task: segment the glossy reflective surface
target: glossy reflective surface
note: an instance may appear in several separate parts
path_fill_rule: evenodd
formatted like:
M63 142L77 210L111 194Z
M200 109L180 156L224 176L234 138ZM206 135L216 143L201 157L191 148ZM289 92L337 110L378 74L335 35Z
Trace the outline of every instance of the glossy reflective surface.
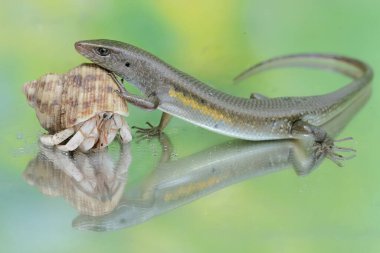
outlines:
M377 3L366 1L307 2L303 1L222 1L194 1L190 4L182 1L69 1L60 3L41 1L31 2L19 0L2 2L0 17L2 25L0 71L2 119L0 141L0 252L285 252L379 252L380 204L378 158L379 101L376 78L373 83L374 91L368 103L358 112L366 101L365 97L339 118L324 127L338 138L353 136L355 141L340 144L358 150L356 158L344 162L343 169L328 160L315 159L310 144L291 141L247 143L214 134L176 119L172 121L162 139L138 140L136 135L130 145L122 146L115 142L106 152L86 154L76 153L67 155L40 147L37 140L42 131L32 110L28 105L21 91L22 84L50 72L63 72L86 61L74 51L73 43L79 39L108 38L130 42L152 52L179 68L227 92L246 97L253 91L269 96L309 95L331 91L345 84L348 80L332 74L301 70L277 71L255 77L238 86L232 86L232 78L243 69L256 62L277 55L299 52L334 52L360 58L372 65L376 75L380 61L377 55L379 40ZM159 118L159 112L144 112L130 105L129 125L142 126L147 119L154 124Z
M168 136L164 134L157 138L161 145L161 151L160 160L150 170L151 172L134 185L129 184L124 191L128 176L129 168L133 159L130 144L120 146L116 162L108 150L96 151L85 154L79 151L68 153L62 153L59 149L46 148L40 144L40 150L35 159L31 160L23 174L26 182L38 188L44 195L56 197L61 196L77 210L80 215L74 219L72 226L80 230L108 231L121 229L140 224L154 217L236 183L259 176L280 171L289 167L294 169L298 175L307 175L321 163L325 157L319 150L315 148L314 143L306 140L289 140L254 142L234 140L219 144L181 158L173 159L174 148ZM349 108L324 127L333 134L342 128L368 100L368 96L364 96ZM145 152L146 159L152 157L151 153ZM140 160L134 163L141 164Z

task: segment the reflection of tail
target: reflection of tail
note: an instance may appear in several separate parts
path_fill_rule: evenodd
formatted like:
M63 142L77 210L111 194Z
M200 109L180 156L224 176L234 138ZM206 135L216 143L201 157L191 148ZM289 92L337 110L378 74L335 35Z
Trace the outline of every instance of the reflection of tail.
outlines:
M352 79L363 84L367 84L372 78L372 71L370 67L362 61L355 59L343 56L324 54L297 54L295 55L291 55L276 57L265 61L251 67L244 71L234 78L235 83L241 81L255 74L265 71L277 68L298 67L314 68L327 70L339 73L352 78Z

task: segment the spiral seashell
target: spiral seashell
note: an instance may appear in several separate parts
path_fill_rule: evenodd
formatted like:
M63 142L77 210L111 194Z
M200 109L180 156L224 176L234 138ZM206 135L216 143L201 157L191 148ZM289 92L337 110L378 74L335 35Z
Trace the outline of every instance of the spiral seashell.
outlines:
M117 85L107 71L94 64L83 64L75 68L64 74L48 74L41 77L40 79L29 82L24 85L23 90L27 98L29 104L35 109L37 117L42 127L50 133L55 133L82 123L100 112L110 112L119 114L124 116L128 116L128 109L125 100L114 91L119 89Z

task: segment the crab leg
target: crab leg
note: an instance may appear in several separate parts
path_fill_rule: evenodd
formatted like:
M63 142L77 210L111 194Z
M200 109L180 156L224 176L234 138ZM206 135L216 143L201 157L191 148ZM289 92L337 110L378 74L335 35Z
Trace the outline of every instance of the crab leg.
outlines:
M110 126L107 137L107 142L110 143L113 141L116 136L117 133L119 129L119 127L117 127L114 121L115 120L111 120L109 126Z
M97 148L105 148L109 143L109 137L108 139L109 134L109 130L111 121L109 120L105 120L100 124L99 131L99 139L97 144Z
M71 151L76 149L93 130L96 126L96 117L94 117L89 120L85 122L83 124L69 141L67 144L57 146L59 150L66 151Z
M119 132L121 139L123 143L127 143L131 141L132 139L131 131L129 126L126 121L121 118L121 116L119 116L119 117L122 122L122 126L120 128L120 132Z
M86 152L92 148L98 140L99 138L99 134L97 126L96 128L95 126L91 133L87 136L79 146L80 151L85 152Z
M70 128L63 130L53 135L44 135L40 136L40 142L46 146L52 146L60 144L62 142L75 133L73 132L75 132L73 128Z
M114 139L116 135L119 130L123 125L123 121L120 115L116 114L114 114L106 120L104 122L99 129L100 129L99 140L97 147L101 148L105 147L111 143Z

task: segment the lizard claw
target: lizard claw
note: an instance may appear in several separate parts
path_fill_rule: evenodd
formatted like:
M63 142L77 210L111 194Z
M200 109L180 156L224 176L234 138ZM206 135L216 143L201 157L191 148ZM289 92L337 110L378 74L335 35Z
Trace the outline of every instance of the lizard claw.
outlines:
M314 145L315 152L318 157L323 155L325 156L336 164L340 167L344 167L342 161L348 160L354 158L356 155L356 150L352 148L335 146L335 143L340 142L346 141L353 140L352 136L347 138L336 140L334 141L329 138L326 139L322 142L316 142ZM351 153L351 155L347 155L345 156L341 154L337 153L340 152Z
M141 137L146 137L159 136L161 135L161 131L160 127L156 126L156 127L151 124L152 123L147 122L145 123L150 127L148 128L143 128L135 126L132 126L132 129L137 129L136 133L140 134Z

